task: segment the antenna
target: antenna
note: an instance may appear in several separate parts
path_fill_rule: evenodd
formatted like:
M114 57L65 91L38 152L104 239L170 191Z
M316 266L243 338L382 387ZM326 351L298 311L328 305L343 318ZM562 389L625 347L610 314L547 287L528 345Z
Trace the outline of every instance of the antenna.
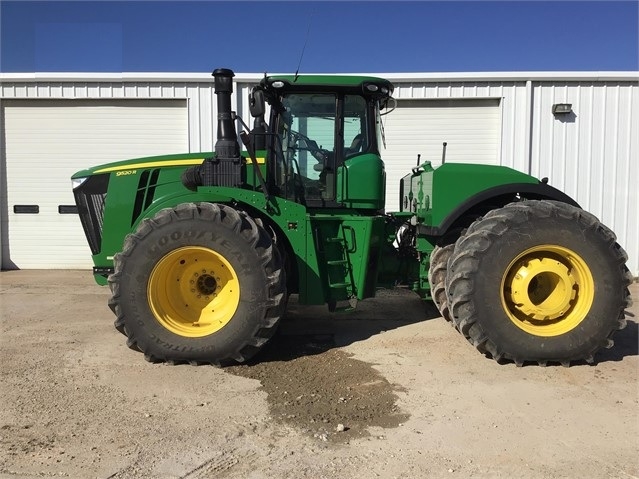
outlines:
M309 18L308 24L305 41L301 52L300 57L294 78L294 82L297 80L301 64L305 50L309 37L310 30L312 21L312 18L314 14L314 12L312 12Z

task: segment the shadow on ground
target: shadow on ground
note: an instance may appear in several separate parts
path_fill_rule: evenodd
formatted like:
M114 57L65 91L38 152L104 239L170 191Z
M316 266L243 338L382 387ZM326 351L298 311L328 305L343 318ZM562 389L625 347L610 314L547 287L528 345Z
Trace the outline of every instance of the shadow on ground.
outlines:
M616 362L620 361L629 356L635 356L639 355L639 325L634 321L628 321L626 327L618 332L613 336L614 344L611 349L605 349L599 352L595 357L595 363L602 363L611 361Z
M440 314L432 302L424 301L409 291L392 290L381 292L377 297L360 302L355 311L340 313L330 313L325 305L317 306L298 305L294 295L290 299L286 314L281 322L277 333L249 364L272 361L288 361L302 356L319 354L333 348L345 347L353 343L365 340L380 333L413 324L439 318Z
M303 356L320 354L334 348L344 347L359 341L365 340L380 333L417 323L442 318L432 302L422 301L413 294L403 291L385 291L379 297L361 302L357 310L349 313L328 313L326 306L300 306L293 298L275 336L249 364L273 361L289 361ZM632 316L628 320L625 328L615 333L613 337L614 343L613 348L600 350L595 356L594 365L607 362L618 362L627 357L639 356L639 325ZM575 361L573 365L585 365L587 361ZM537 366L537 362L525 362L525 366ZM548 366L558 366L561 364L550 362ZM464 341L463 337L459 334L459 340Z

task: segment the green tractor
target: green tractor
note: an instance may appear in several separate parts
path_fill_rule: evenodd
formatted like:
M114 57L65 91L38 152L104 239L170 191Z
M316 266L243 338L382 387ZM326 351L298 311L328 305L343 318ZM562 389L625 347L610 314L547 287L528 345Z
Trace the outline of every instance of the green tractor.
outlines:
M613 233L562 192L535 178L505 167L446 163L434 169L428 161L418 165L401 180L399 212L385 212L385 169L380 153L384 141L381 117L392 99L393 85L385 79L359 76L267 76L250 92L251 129L230 109L234 72L219 68L213 72L218 111L217 139L214 152L142 158L103 165L76 173L72 178L77 206L93 257L95 281L111 287L110 307L116 316L115 328L127 337L127 344L153 362L227 364L249 360L273 336L291 293L304 305L327 304L330 311L349 310L381 288L403 285L426 300L433 300L443 315L482 353L498 361L570 364L582 360L591 362L598 349L612 346L612 334L625 326L624 311L629 303L627 257ZM238 119L244 127L240 148L235 125Z

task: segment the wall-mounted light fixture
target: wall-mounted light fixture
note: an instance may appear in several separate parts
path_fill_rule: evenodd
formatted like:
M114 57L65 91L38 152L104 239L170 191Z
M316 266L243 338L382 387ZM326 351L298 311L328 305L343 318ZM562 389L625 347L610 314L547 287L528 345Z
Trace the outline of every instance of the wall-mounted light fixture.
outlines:
M565 103L561 103L559 104L554 104L552 107L552 111L553 115L564 115L572 113L572 104Z

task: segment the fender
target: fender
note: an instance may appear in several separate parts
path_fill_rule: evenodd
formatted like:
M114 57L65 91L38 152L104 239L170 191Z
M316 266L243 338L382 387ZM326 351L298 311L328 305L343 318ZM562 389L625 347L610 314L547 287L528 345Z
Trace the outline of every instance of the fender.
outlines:
M581 209L580 205L568 195L544 182L538 183L516 183L501 185L496 187L490 188L468 198L457 206L439 225L435 226L418 225L418 232L423 235L430 236L443 236L455 223L460 218L467 212L476 207L484 203L490 203L493 199L495 205L503 206L517 197L528 199L544 199L553 200L569 204Z

